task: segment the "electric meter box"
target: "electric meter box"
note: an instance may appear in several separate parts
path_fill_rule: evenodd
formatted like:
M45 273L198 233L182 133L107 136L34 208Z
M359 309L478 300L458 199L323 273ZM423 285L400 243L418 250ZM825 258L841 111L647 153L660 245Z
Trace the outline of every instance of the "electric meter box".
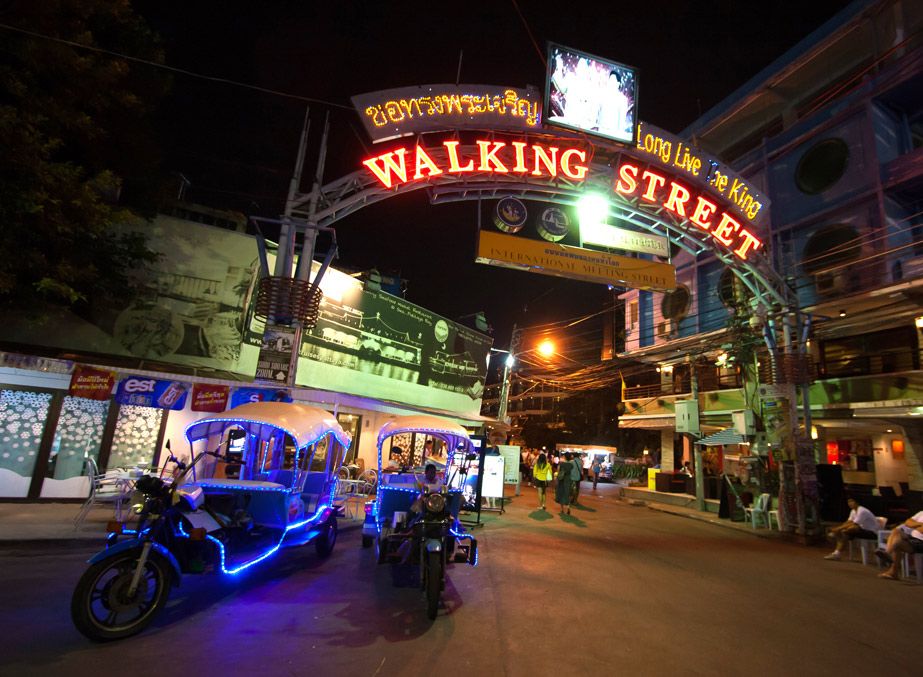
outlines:
M751 436L755 434L755 423L754 412L749 409L741 411L732 412L733 427L735 432L741 435L749 435Z
M694 399L692 400L677 400L675 403L675 431L681 433L689 433L700 434L698 401Z

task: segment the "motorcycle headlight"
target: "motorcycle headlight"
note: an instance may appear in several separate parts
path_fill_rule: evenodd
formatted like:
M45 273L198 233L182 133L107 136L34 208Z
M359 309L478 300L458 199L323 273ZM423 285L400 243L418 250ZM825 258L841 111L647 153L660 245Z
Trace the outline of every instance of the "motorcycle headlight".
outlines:
M442 512L445 507L445 497L441 494L434 493L427 496L424 503L425 507L428 512Z

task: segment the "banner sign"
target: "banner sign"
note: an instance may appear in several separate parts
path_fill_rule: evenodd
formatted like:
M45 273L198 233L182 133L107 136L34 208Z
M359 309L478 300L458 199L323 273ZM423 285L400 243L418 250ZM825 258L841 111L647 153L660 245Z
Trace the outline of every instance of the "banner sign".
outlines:
M110 371L97 369L81 365L76 365L72 373L69 391L69 396L95 400L106 400L110 398L115 380L115 373Z
M670 291L676 288L675 268L669 264L607 253L564 244L569 236L569 229L564 219L566 212L556 208L547 208L545 214L554 209L552 217L540 219L537 232L543 237L535 239L499 233L483 228L479 232L476 257L476 262L539 273L547 275L654 291Z
M288 391L283 389L259 388L237 388L231 398L231 408L245 404L268 401L292 402L293 399Z
M190 386L186 383L177 381L165 381L143 376L128 376L120 381L116 392L115 399L119 404L176 410L180 410L184 408Z
M219 413L226 410L229 398L229 386L220 385L198 384L193 385L191 409L193 411Z
M264 331L261 343L255 378L261 381L270 381L283 385L289 385L293 357L293 349L296 342L296 329L292 327L273 325L267 325Z
M516 131L540 131L540 94L535 89L520 89L491 85L467 85L435 84L399 88L356 95L350 98L373 143L424 132L457 129L504 129Z
M366 289L359 280L329 267L320 282L323 296L315 326L302 332L296 382L297 386L320 389L424 406L464 414L479 414L486 373L486 359L493 340L476 330L445 318L381 289ZM247 336L248 343L260 347L263 334L263 324L254 318ZM321 264L314 262L312 275L316 275Z

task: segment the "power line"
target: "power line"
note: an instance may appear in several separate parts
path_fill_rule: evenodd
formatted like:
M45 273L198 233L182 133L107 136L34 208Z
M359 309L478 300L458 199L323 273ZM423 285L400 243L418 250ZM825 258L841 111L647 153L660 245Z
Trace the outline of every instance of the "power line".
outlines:
M317 103L336 108L352 111L352 107L322 99L294 94L225 78L211 76L137 57L118 52L36 32L6 24L0 23L0 28L32 37L62 44L149 66L175 73L216 83L231 85L267 94L309 103Z

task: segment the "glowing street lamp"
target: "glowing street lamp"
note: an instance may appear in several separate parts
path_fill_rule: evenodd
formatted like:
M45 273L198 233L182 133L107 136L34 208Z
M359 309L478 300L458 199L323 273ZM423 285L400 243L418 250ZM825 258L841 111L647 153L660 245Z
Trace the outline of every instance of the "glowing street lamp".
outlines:
M544 357L549 358L555 354L555 346L553 342L549 339L544 339L538 344L537 349L538 353Z

